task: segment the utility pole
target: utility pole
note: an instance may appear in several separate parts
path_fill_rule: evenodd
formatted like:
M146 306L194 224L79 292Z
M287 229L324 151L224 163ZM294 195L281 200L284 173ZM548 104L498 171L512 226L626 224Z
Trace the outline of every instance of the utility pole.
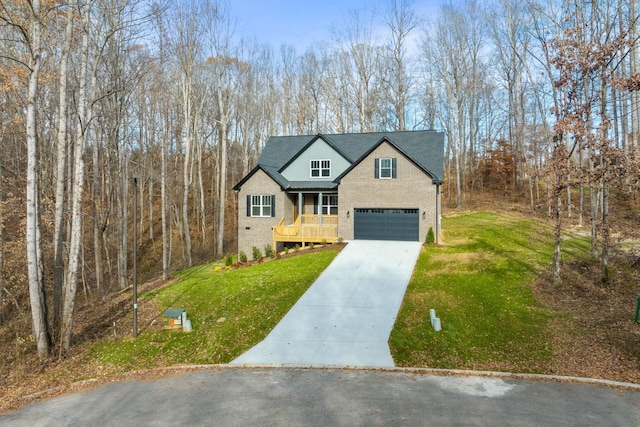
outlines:
M137 292L137 216L138 194L138 181L141 175L135 172L132 177L134 181L134 192L133 215L133 337L137 338Z

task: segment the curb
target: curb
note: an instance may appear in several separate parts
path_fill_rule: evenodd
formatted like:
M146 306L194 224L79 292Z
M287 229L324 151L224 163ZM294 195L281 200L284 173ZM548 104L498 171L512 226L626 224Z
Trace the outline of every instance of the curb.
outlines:
M469 370L401 367L382 367L323 365L296 365L256 364L237 365L225 364L215 364L211 365L180 365L154 369L155 370L197 370L220 369L274 369L311 370L315 369L369 371L440 376L449 376L503 378L518 380L539 381L593 385L636 390L640 391L640 384L605 379L559 375L540 374Z

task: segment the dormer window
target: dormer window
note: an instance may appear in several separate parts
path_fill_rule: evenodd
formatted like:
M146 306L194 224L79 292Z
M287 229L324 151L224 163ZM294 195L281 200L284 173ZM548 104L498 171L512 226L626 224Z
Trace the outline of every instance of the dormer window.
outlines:
M310 165L310 178L331 178L331 160L311 160Z

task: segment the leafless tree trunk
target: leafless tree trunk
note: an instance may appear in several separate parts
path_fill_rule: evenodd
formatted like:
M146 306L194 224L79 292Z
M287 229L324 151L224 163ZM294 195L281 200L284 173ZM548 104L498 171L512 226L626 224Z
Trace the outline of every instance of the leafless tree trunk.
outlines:
M76 291L77 293L78 270L80 262L80 251L82 244L82 202L84 191L84 175L85 171L84 154L86 139L91 119L90 109L87 108L87 75L89 48L89 35L90 9L86 4L81 11L83 18L83 24L79 82L79 90L77 104L79 123L76 129L73 160L73 174L71 208L71 231L69 247L69 264L63 302L60 348L61 353L68 351L71 345L71 337Z
M219 199L216 247L216 253L219 257L224 254L224 243L226 204L227 192L228 132L233 114L233 104L244 73L248 72L249 66L241 61L236 57L231 45L236 23L231 17L225 4L218 2L209 4L205 10L208 32L208 46L210 58L208 61L211 66L207 69L212 73L212 92L216 102L215 119L219 137L218 144L218 195Z
M516 166L513 179L514 187L519 188L523 179L526 164L525 151L525 116L526 112L525 97L526 86L523 78L526 64L526 53L529 48L529 36L524 26L526 22L524 18L523 7L521 2L510 0L503 0L499 7L495 18L491 21L490 25L499 55L503 78L507 86L509 111L508 118L508 125L509 141L513 148Z
M167 95L158 97L159 104L161 129L162 135L160 139L160 159L161 163L160 178L160 185L161 197L160 204L162 239L162 276L164 282L168 279L170 270L170 259L169 236L171 229L171 224L168 218L167 193L167 152L171 133L169 105L168 101L169 97ZM165 45L167 41L167 36L161 10L155 5L154 9L157 24L159 40L159 58L160 70L164 71L169 65L166 60ZM161 77L161 83L169 82ZM164 76L163 73L158 76Z
M62 292L64 285L64 278L63 249L64 235L63 231L65 198L66 162L68 146L67 135L67 116L68 112L67 93L67 80L68 58L71 47L75 5L75 1L71 0L67 8L67 19L64 43L61 53L60 63L59 88L58 123L57 146L57 162L54 229L54 245L53 306L53 327L55 331L60 327L62 308Z
M42 64L42 49L41 44L43 16L39 0L30 0L29 5L29 13L24 35L29 52L28 63L29 77L28 86L26 116L27 158L27 183L26 196L27 200L26 237L27 259L30 299L34 332L38 353L41 360L49 356L51 336L47 319L47 304L45 296L41 242L38 173L39 169L38 152L38 141L36 117L38 92L39 88L38 81Z
M425 35L423 46L424 61L429 62L429 68L440 84L443 104L438 113L447 133L447 145L454 170L456 208L460 209L463 203L467 150L472 144L472 140L477 133L475 120L469 115L474 109L474 103L470 101L482 92L482 76L479 72L481 65L476 61L482 47L480 34L466 33L468 28L478 29L476 10L457 10L451 5L442 8L441 17Z
M638 25L640 25L638 21L638 8L636 0L628 0L628 10L633 18L631 21L636 25L630 25L629 32L629 38L634 41L630 49L630 76L636 76L640 71L640 57L639 53L640 47L640 43L638 43ZM630 140L628 148L640 146L640 94L638 90L631 91L631 130L632 134Z
M4 205L4 200L5 186L3 176L3 169L4 167L2 159L0 157L0 301L3 301L5 291L3 274L5 270L4 269L4 261L5 257L4 253L5 241L5 228ZM4 135L4 129L0 133L0 141Z
M354 105L357 111L357 130L361 132L369 132L375 130L381 114L380 102L383 96L384 83L383 79L384 55L382 49L374 44L372 37L373 25L372 16L365 10L351 12L341 31L337 31L336 35L338 43L344 51L344 55L339 50L337 54L344 60L338 62L343 70L335 80L340 81L343 86L349 88L349 99L344 101L337 90L333 93L328 93L329 98L335 98L336 104L342 106L347 102Z
M183 135L184 146L182 168L182 228L184 236L184 246L185 262L188 267L193 266L191 236L189 221L189 195L191 187L191 167L193 151L193 82L196 64L199 59L201 47L201 36L203 29L200 15L201 11L196 2L192 2L184 5L177 13L175 27L174 53L181 71L179 85L182 95Z
M94 256L96 280L96 286L99 296L103 297L105 293L104 242L104 233L107 226L108 214L103 219L102 211L99 206L102 196L102 185L100 163L100 145L96 139L92 147L93 182L92 191L92 199L91 203L92 209L92 218L93 236Z
M406 131L405 117L408 100L411 89L411 81L406 69L407 65L407 42L411 33L419 23L419 19L416 13L414 0L387 0L384 7L384 20L391 33L391 39L389 49L393 71L392 72L393 78L389 85L389 89L391 94L389 100L395 110L393 111L395 118L394 129L397 131Z

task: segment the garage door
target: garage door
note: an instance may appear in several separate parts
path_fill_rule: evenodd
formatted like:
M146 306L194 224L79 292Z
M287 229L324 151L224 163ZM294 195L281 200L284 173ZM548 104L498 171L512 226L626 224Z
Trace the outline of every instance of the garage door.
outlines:
M354 211L354 238L365 240L386 240L409 241L418 241L419 233L419 220L418 209L385 209L363 208L356 208Z

